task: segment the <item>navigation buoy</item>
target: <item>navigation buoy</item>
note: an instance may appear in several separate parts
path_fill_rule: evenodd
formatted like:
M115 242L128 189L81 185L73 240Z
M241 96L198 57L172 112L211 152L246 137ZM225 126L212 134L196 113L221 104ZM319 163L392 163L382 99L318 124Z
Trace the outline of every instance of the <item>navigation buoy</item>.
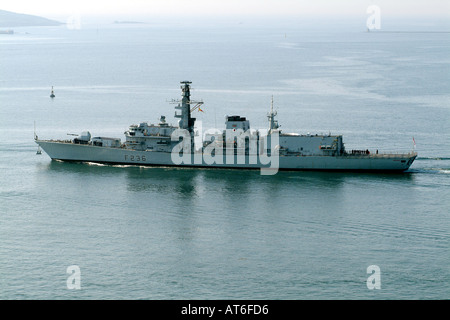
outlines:
M55 97L54 90L53 89L53 85L52 87L51 93L50 97L53 98Z

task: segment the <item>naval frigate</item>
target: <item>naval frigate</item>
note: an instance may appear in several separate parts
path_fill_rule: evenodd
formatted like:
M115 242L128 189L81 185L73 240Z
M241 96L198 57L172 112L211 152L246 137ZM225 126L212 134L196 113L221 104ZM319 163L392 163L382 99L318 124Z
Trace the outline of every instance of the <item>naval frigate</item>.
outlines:
M225 130L214 129L199 133L196 118L192 117L192 112L201 108L203 101L191 100L191 81L181 81L181 99L171 101L175 105L175 118L178 118L178 126L168 125L165 116L161 116L158 124L143 123L131 125L125 133L125 139L96 136L92 136L88 130L69 140L42 140L35 135L35 141L53 160L123 165L154 166L176 166L202 168L260 169L262 174L274 174L279 170L367 171L372 172L402 172L408 170L417 156L415 151L404 153L382 153L370 151L366 149L346 151L342 135L318 135L281 132L278 122L275 118L277 114L273 109L273 97L270 111L267 115L269 123L268 129L258 130L251 129L249 120L239 115L225 116Z

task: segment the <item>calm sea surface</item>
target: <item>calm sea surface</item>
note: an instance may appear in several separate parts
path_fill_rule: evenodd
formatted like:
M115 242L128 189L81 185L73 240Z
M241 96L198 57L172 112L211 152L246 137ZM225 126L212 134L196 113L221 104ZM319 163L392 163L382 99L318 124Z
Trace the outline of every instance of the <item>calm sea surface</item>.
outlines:
M237 23L226 27L164 24L84 26L79 31L63 27L15 29L15 35L0 35L0 299L450 299L450 42L449 33L366 33L363 29L311 29L292 26L255 26ZM274 176L261 176L258 171L200 170L96 165L54 162L46 154L36 155L37 147L33 141L34 123L40 139L67 139L67 134L90 130L91 134L122 138L129 125L143 122L156 123L162 114L174 124L172 98L180 98L179 81L192 80L193 99L204 99L204 113L195 114L205 127L224 128L224 115L237 114L249 118L253 128L265 128L272 94L280 123L284 132L343 134L347 149L367 149L385 151L411 151L414 138L419 156L407 173L394 175L337 173L281 172ZM380 289L368 289L368 266L379 266ZM80 271L80 289L68 289L69 266L77 266ZM51 86L55 87L56 99L49 99Z

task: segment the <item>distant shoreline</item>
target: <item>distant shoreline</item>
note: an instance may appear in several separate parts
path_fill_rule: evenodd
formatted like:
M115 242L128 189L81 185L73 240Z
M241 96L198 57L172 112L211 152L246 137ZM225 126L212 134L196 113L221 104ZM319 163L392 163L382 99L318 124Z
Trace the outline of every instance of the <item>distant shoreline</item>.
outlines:
M18 13L2 10L0 10L0 28L10 29L17 27L23 27L46 26L58 26L66 24L55 20L48 19L43 17L32 15Z

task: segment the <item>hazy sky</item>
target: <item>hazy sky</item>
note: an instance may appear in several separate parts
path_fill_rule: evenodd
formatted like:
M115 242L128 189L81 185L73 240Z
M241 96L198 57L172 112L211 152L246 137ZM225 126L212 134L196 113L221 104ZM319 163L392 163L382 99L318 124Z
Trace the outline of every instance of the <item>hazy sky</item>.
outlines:
M206 15L210 16L217 15L329 15L335 16L344 15L366 15L366 9L371 5L378 5L384 14L405 16L428 15L450 16L450 0L316 0L0 0L0 9L23 13L34 14L48 16L68 15L76 13L81 14L99 14L125 16L140 15Z

